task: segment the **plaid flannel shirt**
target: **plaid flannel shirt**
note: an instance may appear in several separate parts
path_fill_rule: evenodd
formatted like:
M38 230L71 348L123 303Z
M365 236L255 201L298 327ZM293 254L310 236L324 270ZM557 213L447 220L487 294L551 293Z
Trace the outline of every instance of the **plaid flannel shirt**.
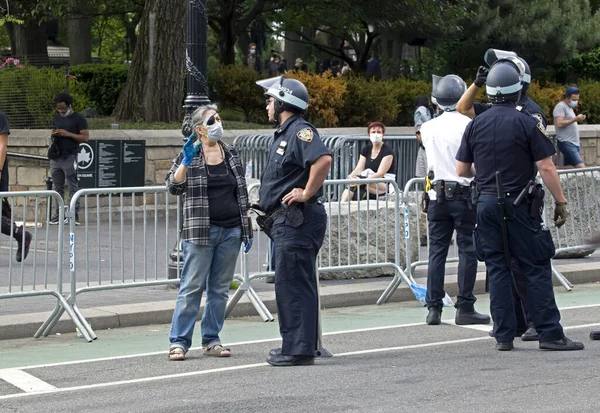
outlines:
M182 184L173 182L173 176L180 165L183 158L183 151L174 159L173 164L166 177L166 185L171 194L183 197L183 227L181 236L183 240L202 246L210 245L210 218L207 179L207 174L201 147L188 168L186 179ZM233 173L237 182L237 200L240 211L242 226L242 240L247 243L250 232L247 218L249 206L247 189L243 167L236 151L223 142L219 142L223 149L228 167Z

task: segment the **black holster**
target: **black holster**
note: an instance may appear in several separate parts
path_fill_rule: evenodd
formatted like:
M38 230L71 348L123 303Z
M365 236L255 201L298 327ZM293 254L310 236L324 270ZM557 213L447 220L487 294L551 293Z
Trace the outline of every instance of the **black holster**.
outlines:
M436 203L439 204L443 204L446 198L445 187L445 181L442 180L438 181L434 184L434 188L436 195Z
M530 207L529 210L530 217L535 218L541 218L543 212L545 192L541 184L537 184L531 188L532 190L529 196Z
M476 206L478 198L480 194L480 188L476 185L474 181L472 181L470 185L470 200L469 207L471 208Z

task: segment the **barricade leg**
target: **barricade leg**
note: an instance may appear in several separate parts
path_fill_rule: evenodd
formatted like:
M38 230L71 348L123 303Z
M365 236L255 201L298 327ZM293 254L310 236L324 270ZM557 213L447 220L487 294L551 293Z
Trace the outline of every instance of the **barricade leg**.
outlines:
M274 318L270 312L264 304L260 299L253 288L249 286L249 288L246 292L246 294L261 317L266 322L274 321Z
M242 284L238 288L234 294L229 300L226 306L225 317L229 315L235 306L239 301L242 295L246 295L254 307L261 318L266 322L274 320L273 316L258 296L250 284L250 280L247 263L247 253L241 252L242 257L241 264L241 274L242 272L241 280Z
M315 354L318 357L322 357L326 358L329 357L333 357L333 354L323 347L322 338L322 325L321 308L320 293L319 276L318 265L316 262L315 266L316 270L317 292L318 316L317 325L317 348Z
M551 264L552 272L553 274L556 278L563 286L567 291L571 291L573 287L573 284L559 271L552 265Z
M79 316L62 296L59 296L57 305L55 309L48 319L43 324L34 335L35 338L39 338L42 334L44 337L48 336L64 312L65 310L75 325L79 330L85 339L89 342L93 341L92 337L89 333L86 324L85 319L81 320Z
M378 306L379 305L384 304L388 302L391 296L401 284L402 278L398 275L396 274L394 278L380 297L377 301Z
M78 308L76 304L72 304L74 305L72 307L74 312L77 316L81 322L84 328L88 333L88 334L92 340L96 340L97 336L91 327L90 323L87 322L87 321ZM83 335L83 332L80 327L80 329L81 330Z

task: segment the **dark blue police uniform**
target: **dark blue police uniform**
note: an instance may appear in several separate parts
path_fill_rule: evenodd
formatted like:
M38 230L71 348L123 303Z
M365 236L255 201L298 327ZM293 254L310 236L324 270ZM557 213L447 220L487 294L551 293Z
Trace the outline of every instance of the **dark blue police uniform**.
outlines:
M514 291L516 316L517 320L517 336L524 332L533 325L533 320L530 313L527 310L527 282L518 265L517 261L513 257L512 262L512 270L514 275L515 285ZM537 103L527 96L520 100L519 105L522 107L524 112L529 114L541 121L545 129L548 124L542 109ZM482 103L474 103L473 106L476 117L489 109L494 105Z
M322 188L306 203L294 204L289 208L299 208L303 215L303 222L299 224L286 215L279 216L274 222L271 233L276 256L275 263L275 289L279 323L282 340L282 354L297 356L314 356L317 344L318 302L316 272L316 259L325 234L327 217L323 205L315 201L322 195ZM269 214L281 206L281 199L294 188L305 188L308 181L311 165L323 155L331 155L312 125L298 116L293 116L284 122L276 131L267 164L262 174L259 196L259 208Z
M510 253L517 262L527 281L528 311L532 316L534 325L540 336L540 343L563 339L559 312L554 299L550 261L555 251L550 231L544 227L540 217L531 218L528 201L515 208L513 204L515 198L530 180L534 179L536 171L535 162L553 155L555 150L540 121L528 114L519 111L509 104L497 104L474 119L466 128L456 160L475 164L476 174L475 181L481 191L477 204L477 226L475 230L476 248L484 258L489 275L491 311L495 326L495 338L501 343L513 341L517 328L513 301L511 269L506 265L502 237L500 210L497 200L495 174L499 170L504 181L503 190L506 196L506 223Z
M544 128L546 128L548 124L547 120L540 106L534 101L527 96L521 100L518 106L522 107L524 112L529 114L533 116L542 121ZM472 105L476 116L479 115L490 109L493 105L488 103L482 103L476 102Z

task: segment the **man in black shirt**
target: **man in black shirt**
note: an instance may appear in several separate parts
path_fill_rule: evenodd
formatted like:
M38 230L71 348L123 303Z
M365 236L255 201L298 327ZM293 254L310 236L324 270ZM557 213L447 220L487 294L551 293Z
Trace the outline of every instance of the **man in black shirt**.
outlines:
M54 185L54 189L64 198L64 188L66 183L71 197L78 191L78 185L76 168L77 162L77 154L79 143L83 143L88 141L89 137L88 125L86 119L80 114L74 112L72 107L73 101L71 96L66 93L61 93L56 96L55 101L58 113L54 117L52 123L52 138L55 142L58 148L58 154L56 158L50 159L50 165L52 180ZM57 208L56 212L49 222L51 224L58 224L59 213ZM79 202L77 202L76 209L76 225L78 221ZM69 219L65 218L65 224Z

